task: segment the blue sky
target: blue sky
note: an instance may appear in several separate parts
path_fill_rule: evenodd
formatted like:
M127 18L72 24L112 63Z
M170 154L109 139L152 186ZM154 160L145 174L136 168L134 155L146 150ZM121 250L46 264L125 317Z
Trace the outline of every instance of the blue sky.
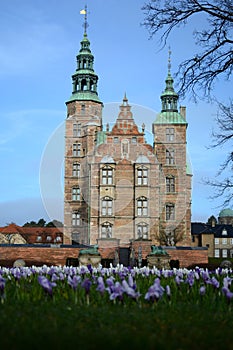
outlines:
M68 0L64 1L52 0L48 1L13 0L1 2L0 27L0 118L1 122L0 137L0 158L1 162L0 181L0 226L13 222L21 225L28 221L44 218L48 221L55 219L63 221L63 181L64 123L66 116L65 102L71 94L72 89L71 76L76 68L76 58L83 35L83 17L79 12L85 5L86 1ZM88 36L91 42L91 50L95 57L94 68L99 77L98 93L105 106L104 117L106 122L113 122L117 115L113 107L121 103L125 91L131 105L142 113L135 119L140 124L142 119L145 123L146 129L150 132L155 113L161 110L160 95L164 88L167 73L168 49L159 50L157 39L149 40L149 35L146 29L140 25L144 16L141 9L144 0L88 0L89 13L88 18L89 25ZM202 179L215 177L219 166L224 159L227 148L216 149L212 150L207 148L211 142L211 134L215 126L216 106L202 102L195 104L188 97L179 103L187 106L187 120L189 124L187 131L188 149L193 169L192 221L206 221L211 214L218 216L220 201L213 201L208 198L212 195L212 189L201 183ZM205 22L197 18L185 29L180 29L173 33L169 41L172 53L172 73L175 73L180 62L196 53L196 49L192 39L192 32ZM216 84L215 95L225 103L229 97L228 93L232 87L231 83L220 81Z

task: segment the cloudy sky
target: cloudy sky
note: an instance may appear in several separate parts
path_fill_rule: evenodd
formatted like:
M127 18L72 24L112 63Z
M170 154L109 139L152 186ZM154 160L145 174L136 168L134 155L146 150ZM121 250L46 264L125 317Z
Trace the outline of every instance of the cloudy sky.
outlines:
M151 131L151 125L157 112L161 110L160 95L165 87L168 59L168 47L159 50L157 37L150 41L148 31L141 25L144 15L142 10L143 0L90 0L86 1L68 0L33 1L29 0L2 1L0 7L0 118L1 122L0 135L0 158L1 162L0 181L0 226L13 222L21 225L28 221L44 218L47 222L54 219L63 220L63 165L64 143L64 123L66 116L65 102L72 93L71 76L76 68L76 58L83 35L83 16L79 14L87 1L89 10L88 19L88 34L95 59L94 68L99 77L98 93L105 106L104 111L104 122L113 122L117 115L117 107L121 102L125 91L135 114L135 119L140 125L143 120L149 135ZM187 131L188 149L193 171L192 221L206 221L211 214L218 216L220 201L209 200L213 190L202 183L202 179L215 177L219 166L224 159L226 149L207 149L211 142L211 135L215 126L216 106L202 102L196 104L188 97L179 103L187 106L187 120L189 124ZM195 54L196 49L192 39L192 32L206 23L197 19L186 28L174 32L170 38L172 73L177 71L179 63ZM233 84L219 81L216 85L215 95L225 102L229 98L228 94Z

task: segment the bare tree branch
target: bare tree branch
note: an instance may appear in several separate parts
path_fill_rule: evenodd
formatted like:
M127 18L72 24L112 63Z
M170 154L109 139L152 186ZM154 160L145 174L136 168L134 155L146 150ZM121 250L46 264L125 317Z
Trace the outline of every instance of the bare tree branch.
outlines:
M166 45L168 38L172 31L181 26L185 26L191 18L197 15L204 14L206 21L206 28L193 33L194 41L198 48L203 50L193 57L189 58L180 64L176 77L178 78L179 90L179 95L184 96L190 91L194 98L200 97L205 98L210 96L215 81L217 77L223 76L229 80L232 74L233 60L233 4L231 0L214 0L210 1L198 0L178 0L174 1L166 0L150 0L143 7L145 18L143 24L149 31L151 37L160 33L160 44L163 48Z

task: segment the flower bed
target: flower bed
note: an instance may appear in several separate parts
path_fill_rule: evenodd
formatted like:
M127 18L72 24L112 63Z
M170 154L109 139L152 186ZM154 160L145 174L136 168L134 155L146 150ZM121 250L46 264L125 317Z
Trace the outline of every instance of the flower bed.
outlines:
M91 266L71 267L65 266L63 267L55 266L4 268L0 268L0 293L1 303L4 304L15 302L32 302L51 301L56 302L67 301L79 305L104 305L109 304L130 305L134 304L141 307L151 305L155 305L161 303L169 305L173 305L178 302L191 303L200 303L209 305L214 302L220 306L231 305L233 296L233 271L230 269L223 269L219 268L214 271L210 271L198 267L192 270L184 269L160 270L154 268L150 269L146 267L140 268L127 268L120 265L116 267L104 268L100 266L96 269Z

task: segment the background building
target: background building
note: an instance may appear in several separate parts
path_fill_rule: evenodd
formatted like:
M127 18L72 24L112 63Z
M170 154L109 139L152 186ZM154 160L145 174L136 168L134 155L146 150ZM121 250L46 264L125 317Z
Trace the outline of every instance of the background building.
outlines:
M218 223L213 219L211 223L192 223L192 245L199 247L208 247L208 257L225 258L233 258L233 211L230 209L224 209L220 211L218 219Z
M173 87L173 79L170 72L170 57L168 67L168 72L165 89L161 96L162 108L152 126L153 136L153 145L148 144L145 138L144 125L140 126L136 125L126 94L119 108L119 113L114 125L110 130L109 126L103 129L102 112L103 104L98 97L97 88L98 77L93 68L94 58L91 52L85 26L84 35L77 58L77 68L72 77L73 91L70 99L66 102L67 108L65 143L65 179L64 202L64 243L68 244L73 241L85 244L95 244L101 240L117 240L120 245L128 245L132 240L143 239L148 239L158 244L173 245L191 245L191 171L187 165L186 146L186 134L187 124L185 107L180 107L180 112L177 105L178 96Z

